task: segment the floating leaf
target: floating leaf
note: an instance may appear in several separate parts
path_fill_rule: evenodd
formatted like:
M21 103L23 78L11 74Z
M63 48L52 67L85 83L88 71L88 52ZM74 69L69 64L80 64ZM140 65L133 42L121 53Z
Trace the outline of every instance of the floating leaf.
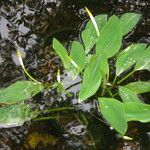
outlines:
M70 60L66 49L57 39L53 38L53 47L54 49L57 53L61 59L64 65L65 69L68 69L69 68Z
M125 106L125 110L128 121L139 121L144 123L149 122L150 122L150 105L141 103L132 102L129 102L124 104Z
M24 100L30 99L31 98L41 91L44 88L43 85L41 85L31 81L17 81L17 82L0 91L0 103L5 104L11 104L23 101Z
M126 87L130 89L136 93L139 94L143 93L150 92L150 82L140 81L136 82L133 82L126 85Z
M85 61L85 52L83 46L78 42L74 41L72 44L70 53L70 57L79 67L80 71L82 71L83 67L84 69Z
M0 107L0 128L6 128L20 126L24 124L24 122L31 120L33 118L38 117L36 116L40 113L34 111L34 112L32 111L30 107L25 104L22 104L18 105L12 105Z
M125 101L125 103L128 102L141 102L137 95L130 89L129 89L125 87L119 87L119 93L124 103Z
M87 24L85 28L82 32L81 34L82 38L85 48L86 55L88 53L95 44L98 38L98 36L95 29L93 24L91 20L90 20ZM95 17L94 17L98 26L99 31L101 30L107 21L107 15L103 14L105 15L99 15Z
M143 54L140 58L136 64L135 68L136 72L138 70L146 70L150 71L150 45L143 53Z
M99 102L100 112L101 112L103 116L110 125L120 133L123 135L124 135L127 129L127 121L125 112L123 103L122 103L115 99L111 98L98 98Z
M80 92L79 93L79 97L80 101L82 101L86 99L95 94L99 87L101 83L101 81L104 76L108 71L108 63L106 58L102 55L101 56L97 56L91 59L90 63L89 63L84 72L83 78L83 82L81 86Z
M116 75L118 76L127 69L131 67L131 66L135 64L142 54L147 45L142 43L138 44L135 44L131 45L121 52L119 54L117 58L116 65Z
M122 28L123 35L125 35L131 31L139 21L141 16L141 14L135 13L126 13L122 15L120 19Z
M119 18L117 16L113 15L108 21L103 28L100 33L100 36L96 44L96 53L99 54L106 54L107 59L108 58L111 57L117 52L118 52L121 46L122 40L122 32Z

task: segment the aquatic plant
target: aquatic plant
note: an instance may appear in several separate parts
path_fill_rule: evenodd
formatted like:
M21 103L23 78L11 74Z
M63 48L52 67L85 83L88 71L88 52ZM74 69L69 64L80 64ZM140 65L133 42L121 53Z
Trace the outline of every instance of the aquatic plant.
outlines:
M127 34L133 29L140 19L142 15L135 13L126 13L119 17L115 15L109 17L105 14L100 15L93 17L91 13L87 9L88 15L89 13L91 19L86 25L85 29L81 33L81 41L74 41L71 43L70 50L67 51L65 47L56 39L53 39L53 47L59 56L62 61L67 72L73 79L78 75L80 75L82 82L81 87L78 98L80 103L87 100L92 96L96 94L98 102L98 109L99 111L110 125L122 135L126 134L127 128L127 123L130 121L139 121L145 123L150 121L150 105L146 104L139 98L139 94L145 93L150 91L150 82L142 81L127 83L122 84L125 80L137 71L144 70L150 71L150 47L146 43L130 44L127 48L123 49L123 45L122 43L123 37ZM108 75L112 74L109 66L109 61L113 59L115 62L115 66L116 70L114 79L112 82L111 79L113 78ZM126 76L125 72L129 72Z

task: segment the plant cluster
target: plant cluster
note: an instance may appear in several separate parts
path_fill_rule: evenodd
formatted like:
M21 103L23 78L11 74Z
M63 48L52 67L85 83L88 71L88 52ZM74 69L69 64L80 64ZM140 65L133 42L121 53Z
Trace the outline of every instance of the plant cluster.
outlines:
M78 98L80 103L86 100L96 94L98 102L98 109L108 123L123 136L127 130L127 123L130 121L139 121L145 123L150 121L150 105L146 104L140 99L139 95L150 91L150 82L140 81L129 83L124 85L120 84L137 71L144 70L150 70L150 47L146 43L130 44L127 48L123 49L122 43L123 37L129 33L133 29L140 19L142 15L135 13L126 13L119 17L115 15L109 17L105 14L93 17L89 10L86 10L90 16L91 20L87 22L85 29L80 33L82 40L80 41L72 41L69 52L55 37L52 44L54 49L62 61L66 72L74 79L78 76L80 76L82 80L81 87ZM44 85L31 78L34 81L19 81L0 91L0 105L1 103L0 112L1 116L0 121L0 126L5 127L20 122L21 123L35 117L39 114L34 112L24 103L22 104L23 101L32 97L43 89ZM109 75L111 74L109 64L109 59L114 59L116 68L114 80L112 82ZM58 85L62 88L60 81L60 77L58 75ZM128 70L132 70L128 74L122 77ZM24 108L30 111L25 111L28 115L24 114ZM23 107L19 107L21 102ZM21 60L20 61L23 67L23 64ZM16 120L12 119L16 118Z

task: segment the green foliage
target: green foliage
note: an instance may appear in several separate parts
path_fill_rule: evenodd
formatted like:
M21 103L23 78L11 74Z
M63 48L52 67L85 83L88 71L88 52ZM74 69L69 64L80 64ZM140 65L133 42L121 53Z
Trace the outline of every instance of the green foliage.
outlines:
M43 85L35 83L36 82L28 81L17 81L17 82L4 89L3 88L0 92L0 104L13 104L19 102L23 102L21 101L27 100L31 98L41 91L44 88Z
M141 17L141 14L133 13L126 13L122 15L120 19L122 28L122 34L125 35L131 31L139 21Z
M113 56L114 54L118 52L121 46L122 36L122 32L119 18L117 16L113 15L114 16L110 17L108 21L103 28L100 33L100 36L96 43L96 53L99 54L105 54L107 58L109 58Z

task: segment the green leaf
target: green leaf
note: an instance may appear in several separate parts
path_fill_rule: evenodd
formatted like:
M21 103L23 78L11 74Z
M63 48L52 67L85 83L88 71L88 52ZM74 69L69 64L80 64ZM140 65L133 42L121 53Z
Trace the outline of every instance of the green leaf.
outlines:
M104 54L102 53L106 54L107 59L108 58L111 57L117 52L118 52L121 46L122 40L122 32L119 18L117 16L113 15L105 25L101 31L100 34L100 36L96 44L96 53L99 54Z
M87 24L85 28L82 32L81 34L82 38L85 48L86 55L88 53L95 44L98 38L98 36L96 32L95 28L91 20L90 20ZM103 27L107 21L107 15L103 14L105 15L99 15L95 17L94 17L98 26L99 30L100 31Z
M103 116L110 125L120 133L123 135L124 135L127 129L127 121L125 113L125 111L123 103L122 103L115 99L111 98L99 98L98 101L99 99L99 104L100 110Z
M140 81L136 82L133 82L126 85L126 87L130 89L136 93L139 94L143 93L150 92L150 82Z
M142 54L147 45L142 43L138 44L135 44L131 45L121 52L119 54L117 58L116 65L116 75L118 76L127 69L128 69L137 62L140 57Z
M85 56L86 56L83 46L78 42L74 41L72 44L70 54L71 59L79 66L80 71L82 71L85 65Z
M130 89L129 89L125 87L119 87L119 93L123 101L123 102L127 103L128 102L141 102L137 95Z
M150 71L150 45L143 53L143 54L140 58L136 64L135 68L136 72L138 70L146 70Z
M36 116L40 113L34 111L34 112L32 111L30 107L25 104L20 104L22 105L12 105L0 107L0 128L6 128L19 126L23 125L23 123L32 119L33 118L38 117Z
M123 104L125 105L125 110L128 121L139 121L144 123L149 122L150 122L150 105L146 104L133 102L131 102Z
M69 68L70 60L68 56L67 50L66 49L57 39L53 38L53 48L57 53L62 61L65 68L66 69L68 69Z
M92 57L91 61L90 62L86 68L84 72L83 78L83 82L81 86L80 92L79 93L79 97L80 101L82 101L86 99L95 94L99 87L101 83L101 81L105 74L108 73L109 68L108 67L108 63L106 58L102 55L100 56Z
M0 103L5 104L11 104L23 101L24 100L26 100L31 98L41 91L44 88L43 85L37 84L35 82L29 81L17 81L17 82L0 91Z
M125 35L131 31L139 21L141 16L141 14L135 13L126 13L122 15L120 19L122 28L123 35Z

